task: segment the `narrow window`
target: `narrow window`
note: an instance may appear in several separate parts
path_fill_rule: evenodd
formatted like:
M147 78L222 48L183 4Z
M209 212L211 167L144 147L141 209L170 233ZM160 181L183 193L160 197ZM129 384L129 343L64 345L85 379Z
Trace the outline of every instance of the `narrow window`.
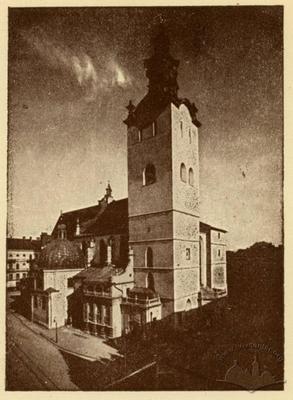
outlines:
M186 260L190 260L190 248L186 248Z
M17 263L16 265L16 269L19 269L19 264Z
M155 120L152 124L152 136L156 136L157 132L157 124Z
M138 141L141 142L142 140L142 130L138 130Z
M189 185L194 186L194 176L193 169L191 168L189 168Z
M152 290L155 291L155 285L154 278L152 273L148 273L147 278L147 287Z
M16 279L19 279L20 276L18 272L16 275Z
M9 280L13 280L13 274L9 274Z
M34 307L37 308L38 306L37 296L35 296L33 297L34 301L33 299L34 303Z
M180 121L180 127L181 137L183 137L183 121Z
M222 238L221 237L220 232L218 232L218 239Z
M143 172L143 185L146 186L152 184L156 181L156 170L154 165L152 164L148 164L145 168Z
M221 255L221 250L219 248L218 253L218 257L222 256Z
M192 140L191 139L191 130L189 127L189 141L190 145Z
M186 168L184 163L181 163L180 170L180 175L181 181L185 182L186 184Z
M153 252L151 247L147 247L145 257L145 266L148 268L152 268L153 266Z

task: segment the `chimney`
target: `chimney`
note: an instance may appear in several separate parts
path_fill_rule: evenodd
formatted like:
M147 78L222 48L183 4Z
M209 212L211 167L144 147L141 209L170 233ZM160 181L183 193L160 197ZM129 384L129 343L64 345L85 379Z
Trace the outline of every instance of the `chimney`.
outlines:
M24 240L27 238L24 236L21 238Z
M30 242L32 240L32 236L30 236L29 238Z
M40 241L41 239L41 245L42 247L46 245L48 243L49 239L49 235L45 232L41 232Z

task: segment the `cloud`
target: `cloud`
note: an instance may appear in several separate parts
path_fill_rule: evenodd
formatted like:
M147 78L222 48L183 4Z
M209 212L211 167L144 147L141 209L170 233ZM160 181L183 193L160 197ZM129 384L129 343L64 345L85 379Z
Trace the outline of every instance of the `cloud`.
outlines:
M112 86L118 85L116 86L124 88L131 84L131 80L129 74L126 74L126 73L118 63L112 59L109 63L109 69L112 74Z
M109 54L108 57L104 57L105 61L99 60L95 62L88 54L80 52L76 53L67 46L60 43L56 43L53 39L48 37L41 29L36 29L22 34L26 41L51 68L64 71L76 80L77 84L81 87L84 95L84 99L89 102L96 100L98 93L101 94L106 92L110 89L115 87L126 88L131 84L131 78L125 71L115 58L115 57ZM105 49L95 49L98 54L98 50L105 52Z

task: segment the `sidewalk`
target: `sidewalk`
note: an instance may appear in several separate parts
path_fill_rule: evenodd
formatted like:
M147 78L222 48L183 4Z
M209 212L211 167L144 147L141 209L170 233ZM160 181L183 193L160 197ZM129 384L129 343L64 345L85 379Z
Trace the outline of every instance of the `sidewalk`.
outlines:
M40 335L48 340L61 350L72 354L89 361L98 361L102 362L106 359L110 361L112 357L123 357L118 350L106 344L102 338L92 336L74 328L60 327L57 333L58 339L58 343L56 343L56 329L48 329L30 321L21 315L15 312L11 312L12 315L22 322L21 323L36 334Z

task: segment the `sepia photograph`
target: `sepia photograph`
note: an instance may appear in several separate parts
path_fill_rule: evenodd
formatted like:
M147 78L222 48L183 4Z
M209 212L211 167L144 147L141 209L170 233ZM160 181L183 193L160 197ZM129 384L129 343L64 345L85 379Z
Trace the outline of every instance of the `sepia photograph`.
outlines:
M65 7L61 2L59 7L8 7L7 155L6 286L5 391L245 391L284 391L284 257L283 184L284 176L283 135L283 6L119 6Z

